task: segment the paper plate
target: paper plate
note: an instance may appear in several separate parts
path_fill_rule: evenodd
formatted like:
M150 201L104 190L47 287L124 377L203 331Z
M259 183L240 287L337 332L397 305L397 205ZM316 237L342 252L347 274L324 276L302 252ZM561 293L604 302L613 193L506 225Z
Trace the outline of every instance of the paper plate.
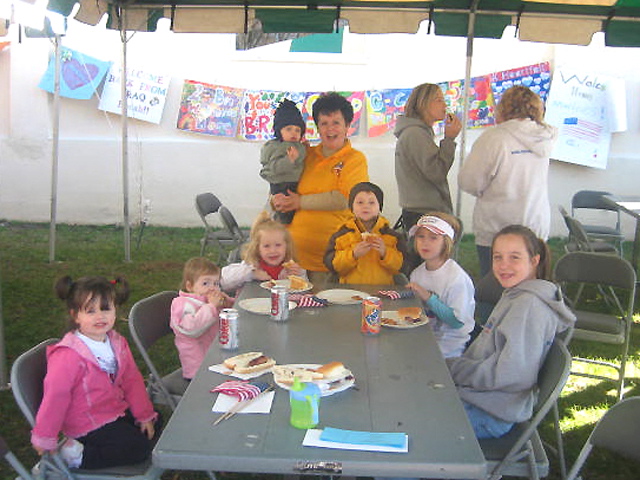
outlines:
M271 312L271 298L251 298L239 301L238 305L242 308L252 313L263 315L269 315ZM296 303L292 301L289 301L289 310L296 308Z
M351 373L350 378L345 378L336 382L328 382L321 379L313 382L320 388L322 397L330 396L339 392L341 392L350 388L355 384L355 379ZM308 369L315 369L321 366L321 364L290 364L286 365L279 365L282 367L301 368ZM281 383L276 380L274 374L274 382L280 387L286 390L291 390L292 385Z
M405 329L415 328L424 325L428 323L429 321L428 317L424 313L422 313L419 321L415 322L408 322L403 319L405 318L400 318L397 311L382 311L380 316L381 320L381 325L388 328ZM385 319L389 319L386 324Z
M363 299L372 296L365 292L347 289L331 289L322 291L315 295L319 298L324 299L333 304L344 305L356 304L361 303Z
M290 293L298 293L305 292L313 288L313 284L307 281L306 285L301 289L296 289L290 290L290 279L283 279L281 280L271 280L260 283L260 286L265 289L270 290L275 285L282 285L288 288Z

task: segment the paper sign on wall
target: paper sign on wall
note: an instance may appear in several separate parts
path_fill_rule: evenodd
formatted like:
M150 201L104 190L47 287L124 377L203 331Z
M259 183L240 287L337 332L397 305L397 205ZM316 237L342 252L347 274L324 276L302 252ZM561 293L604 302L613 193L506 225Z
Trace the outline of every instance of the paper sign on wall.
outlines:
M236 137L240 115L239 107L243 97L244 89L215 85L189 80L185 80L183 87L177 124L178 129L199 133L228 137Z

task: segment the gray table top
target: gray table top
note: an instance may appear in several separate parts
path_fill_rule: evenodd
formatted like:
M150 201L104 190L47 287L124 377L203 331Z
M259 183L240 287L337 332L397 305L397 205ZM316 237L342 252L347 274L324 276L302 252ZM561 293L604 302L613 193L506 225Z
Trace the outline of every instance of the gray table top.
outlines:
M239 350L232 352L222 350L214 344L167 425L153 452L153 461L158 467L180 470L202 470L293 474L299 461L324 462L339 462L343 475L372 476L395 476L433 478L485 478L485 461L430 328L425 326L405 330L384 328L379 336L367 336L360 333L360 305L334 305L324 308L294 309L287 323L272 322L268 316L253 314L240 309L239 330ZM210 411L216 397L209 389L231 378L209 371L207 367L233 355L247 351L261 351L277 360L278 364L343 362L354 374L357 387L320 399L320 428L327 426L355 430L408 433L409 453L386 453L303 447L302 442L305 432L289 425L289 393L278 387L270 414L240 414L213 427L211 422L218 416ZM270 293L256 284L247 284L239 298L267 297ZM383 310L394 310L401 306L416 305L416 299L383 301ZM361 286L360 290L375 292L380 286ZM259 380L272 381L272 374L265 374Z

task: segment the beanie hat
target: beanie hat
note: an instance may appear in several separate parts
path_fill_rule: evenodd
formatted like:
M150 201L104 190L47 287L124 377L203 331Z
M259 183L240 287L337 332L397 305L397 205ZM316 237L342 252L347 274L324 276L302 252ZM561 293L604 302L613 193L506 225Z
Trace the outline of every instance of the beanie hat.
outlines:
M291 125L300 126L302 135L304 135L306 129L306 125L299 110L294 102L285 98L278 106L275 111L274 118L274 132L277 139L282 141L281 134L281 129L287 126Z
M353 203L356 195L361 192L370 192L374 194L379 204L380 210L382 212L384 194L380 187L370 182L360 182L353 187L350 192L349 197L349 207L352 211L353 207Z

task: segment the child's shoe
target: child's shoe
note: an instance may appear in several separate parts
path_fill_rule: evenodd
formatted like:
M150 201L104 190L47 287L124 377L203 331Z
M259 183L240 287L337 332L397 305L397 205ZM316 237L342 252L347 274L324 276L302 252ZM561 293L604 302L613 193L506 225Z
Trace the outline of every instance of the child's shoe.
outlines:
M59 451L60 455L67 465L71 468L77 468L81 465L83 456L84 445L76 440L69 438L65 442L62 446Z

